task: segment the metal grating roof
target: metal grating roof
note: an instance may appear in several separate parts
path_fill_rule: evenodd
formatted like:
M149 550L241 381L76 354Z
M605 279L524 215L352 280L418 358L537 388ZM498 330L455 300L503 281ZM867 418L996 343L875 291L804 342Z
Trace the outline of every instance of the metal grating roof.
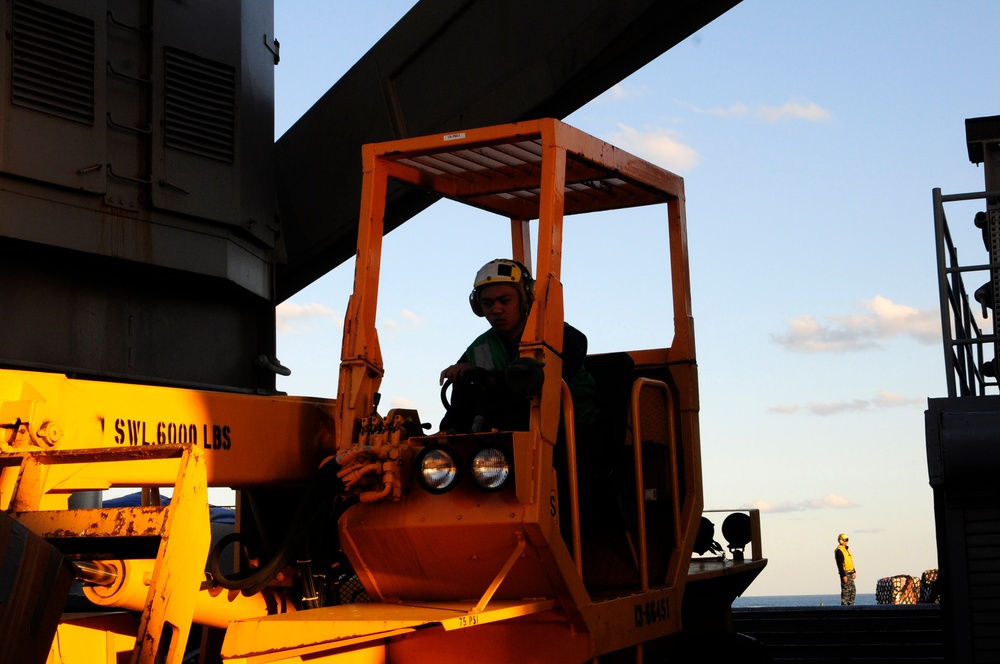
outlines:
M489 144L422 151L418 154L386 152L383 157L409 169L413 174L399 178L448 198L516 219L533 219L538 217L543 150L542 137L526 139L521 136L514 140ZM592 139L604 148L601 152L612 160L599 162L571 150L567 151L565 185L563 193L565 215L662 203L679 195L680 178L628 154ZM662 186L656 180L667 180L677 187ZM630 166L637 164L642 168L629 175Z

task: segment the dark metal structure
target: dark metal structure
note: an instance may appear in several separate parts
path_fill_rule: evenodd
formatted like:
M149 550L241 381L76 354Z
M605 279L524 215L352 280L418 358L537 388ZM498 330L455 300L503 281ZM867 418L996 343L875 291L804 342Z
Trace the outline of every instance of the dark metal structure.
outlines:
M732 7L739 0L615 1L422 0L277 143L273 140L273 76L279 53L273 30L273 5L267 0L209 3L48 0L3 0L0 87L0 306L7 323L0 328L0 365L130 381L265 393L275 390L274 306L353 254L360 192L360 147L362 143L546 115L563 117ZM393 199L387 225L393 228L433 201L414 197Z
M361 173L360 144L545 117L563 118L737 4L739 0L645 0L623 3L612 0L579 0L571 2L538 2L534 0L427 0L421 1L276 143L276 159L284 237L289 261L278 269L277 296L287 298L354 254ZM391 201L386 230L393 229L434 200L423 196L395 197Z
M1000 483L1000 387L997 380L998 330L996 322L1000 277L1000 116L966 120L969 160L984 167L985 191L944 196L939 189L933 191L938 260L938 273L948 397L929 399L925 417L929 477L933 492L948 662L983 662L1000 660ZM976 249L976 255L987 258L962 267L946 220L945 203L982 199L986 207L971 221L981 230L984 246ZM964 283L970 278L975 289L971 296Z
M280 237L273 185L273 57L262 40L272 36L273 10L268 2L203 3L47 0L7 0L3 1L3 45L0 56L0 248L0 307L11 316L0 332L0 363L4 365L135 381L194 385L251 391L274 389L274 373L256 364L259 355L274 360L274 267L280 256Z

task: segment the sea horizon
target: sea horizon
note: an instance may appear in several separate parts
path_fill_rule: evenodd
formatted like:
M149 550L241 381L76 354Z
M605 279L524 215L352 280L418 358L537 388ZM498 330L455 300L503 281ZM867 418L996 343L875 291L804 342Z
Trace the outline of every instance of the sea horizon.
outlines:
M755 596L737 597L731 605L735 608L758 608L840 606L840 593L830 594L782 595L774 596ZM877 605L876 593L857 593L855 603L857 605Z

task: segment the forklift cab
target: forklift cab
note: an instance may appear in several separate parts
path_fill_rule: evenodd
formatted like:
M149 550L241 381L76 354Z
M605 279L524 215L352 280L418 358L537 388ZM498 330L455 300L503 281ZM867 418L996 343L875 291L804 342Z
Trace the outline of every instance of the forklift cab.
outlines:
M680 605L702 509L697 419L698 405L682 178L556 120L545 119L364 146L364 176L354 288L346 318L337 406L338 461L347 468L387 462L388 476L370 473L355 486L362 502L346 511L339 520L340 542L365 588L375 601L393 602L470 600L479 611L492 603L548 597L578 628L600 637L599 651L614 650L680 630ZM540 389L529 398L527 430L487 430L476 433L413 435L415 414L392 410L384 419L372 410L384 371L375 323L386 195L399 186L416 188L497 214L510 228L509 256L530 268L535 276L534 299L520 341L519 356L543 371ZM630 523L581 524L579 482L572 398L562 375L563 329L562 238L564 221L573 214L660 204L670 233L663 260L669 261L672 286L673 336L661 347L586 358L601 377L602 398L618 416L607 449L620 449L626 462L621 486L635 514ZM537 219L537 255L532 255L529 222ZM609 614L622 629L606 629ZM613 535L587 538L587 531ZM635 593L648 595L636 605Z

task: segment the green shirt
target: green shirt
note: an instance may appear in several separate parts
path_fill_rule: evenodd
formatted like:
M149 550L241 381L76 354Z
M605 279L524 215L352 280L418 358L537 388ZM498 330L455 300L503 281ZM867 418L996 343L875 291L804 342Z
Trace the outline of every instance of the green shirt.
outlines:
M563 365L562 377L568 384L573 399L575 424L577 428L593 426L597 418L597 408L594 401L596 390L596 381L586 368L585 361L587 350L586 336L568 324L564 324ZM518 355L519 342L504 343L503 339L491 328L476 339L468 348L462 360L481 368L492 371L503 371Z

